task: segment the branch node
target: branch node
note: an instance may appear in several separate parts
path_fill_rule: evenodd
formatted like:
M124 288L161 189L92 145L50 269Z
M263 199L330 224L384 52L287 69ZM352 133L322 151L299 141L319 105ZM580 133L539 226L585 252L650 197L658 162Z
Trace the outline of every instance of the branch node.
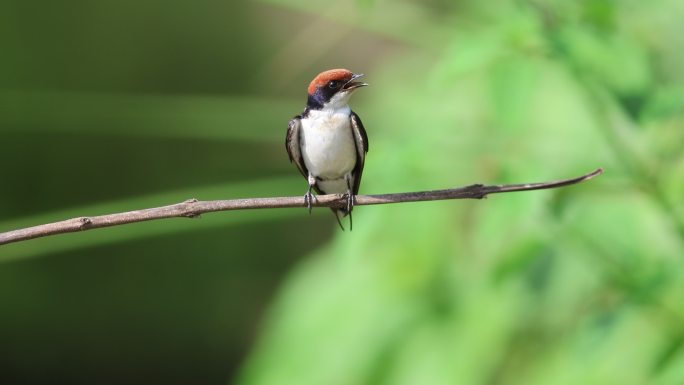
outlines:
M473 185L469 185L463 188L465 190L471 190L478 191L484 188L485 187L484 184L471 184Z
M180 215L187 218L200 218L201 214L194 211L192 207L196 205L193 204L198 202L199 201L195 198L192 198L188 199L183 202L184 206L183 211Z
M80 223L80 229L82 230L86 229L90 226L92 225L92 219L89 217L82 217L79 219Z

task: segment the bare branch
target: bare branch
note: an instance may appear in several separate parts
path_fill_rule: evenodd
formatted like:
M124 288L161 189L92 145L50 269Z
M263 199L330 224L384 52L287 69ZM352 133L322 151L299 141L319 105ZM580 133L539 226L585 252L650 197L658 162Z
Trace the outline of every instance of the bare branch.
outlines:
M173 205L91 217L79 217L52 223L0 233L0 245L52 235L153 220L177 217L196 217L205 213L220 211L275 208L302 208L306 206L302 196L294 197L253 198L224 200L202 201L192 199ZM592 172L575 178L543 183L496 185L487 186L479 184L458 188L428 191L371 195L356 195L354 206L409 202L456 199L481 199L490 194L557 188L582 182L602 174L603 170L599 168ZM344 194L333 194L331 195L320 195L313 203L313 207L331 207L342 208L346 206L346 200Z

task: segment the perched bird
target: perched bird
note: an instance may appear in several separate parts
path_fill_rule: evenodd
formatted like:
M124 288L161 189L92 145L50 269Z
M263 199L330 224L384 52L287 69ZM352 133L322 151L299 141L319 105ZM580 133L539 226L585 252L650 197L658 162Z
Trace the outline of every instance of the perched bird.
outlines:
M332 209L340 226L344 229L340 218L350 215L350 231L352 226L351 214L354 196L358 193L366 154L368 150L368 140L366 132L359 117L349 108L348 101L356 89L369 85L355 80L364 75L353 73L345 69L332 69L319 74L309 83L307 104L302 114L295 116L289 123L286 139L286 148L291 162L294 162L300 172L308 180L308 189L304 198L310 213L312 201L316 199L311 192L313 188L318 194L330 194L347 193L347 206L342 209Z

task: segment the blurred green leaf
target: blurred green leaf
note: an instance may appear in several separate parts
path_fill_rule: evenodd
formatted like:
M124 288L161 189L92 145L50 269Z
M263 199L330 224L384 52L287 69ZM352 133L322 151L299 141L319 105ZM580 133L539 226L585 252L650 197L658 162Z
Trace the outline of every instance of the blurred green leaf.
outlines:
M568 26L560 34L561 41L571 63L577 66L579 71L606 85L617 93L624 95L637 95L645 92L651 84L651 71L647 56L643 49L625 37L613 34L601 34L576 26Z

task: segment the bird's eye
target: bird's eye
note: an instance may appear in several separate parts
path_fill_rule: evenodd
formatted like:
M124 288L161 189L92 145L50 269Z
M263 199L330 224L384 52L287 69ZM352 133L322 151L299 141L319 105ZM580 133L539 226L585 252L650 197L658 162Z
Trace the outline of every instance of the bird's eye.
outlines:
M329 88L334 89L338 88L340 82L332 80L334 81L329 81L328 86Z

